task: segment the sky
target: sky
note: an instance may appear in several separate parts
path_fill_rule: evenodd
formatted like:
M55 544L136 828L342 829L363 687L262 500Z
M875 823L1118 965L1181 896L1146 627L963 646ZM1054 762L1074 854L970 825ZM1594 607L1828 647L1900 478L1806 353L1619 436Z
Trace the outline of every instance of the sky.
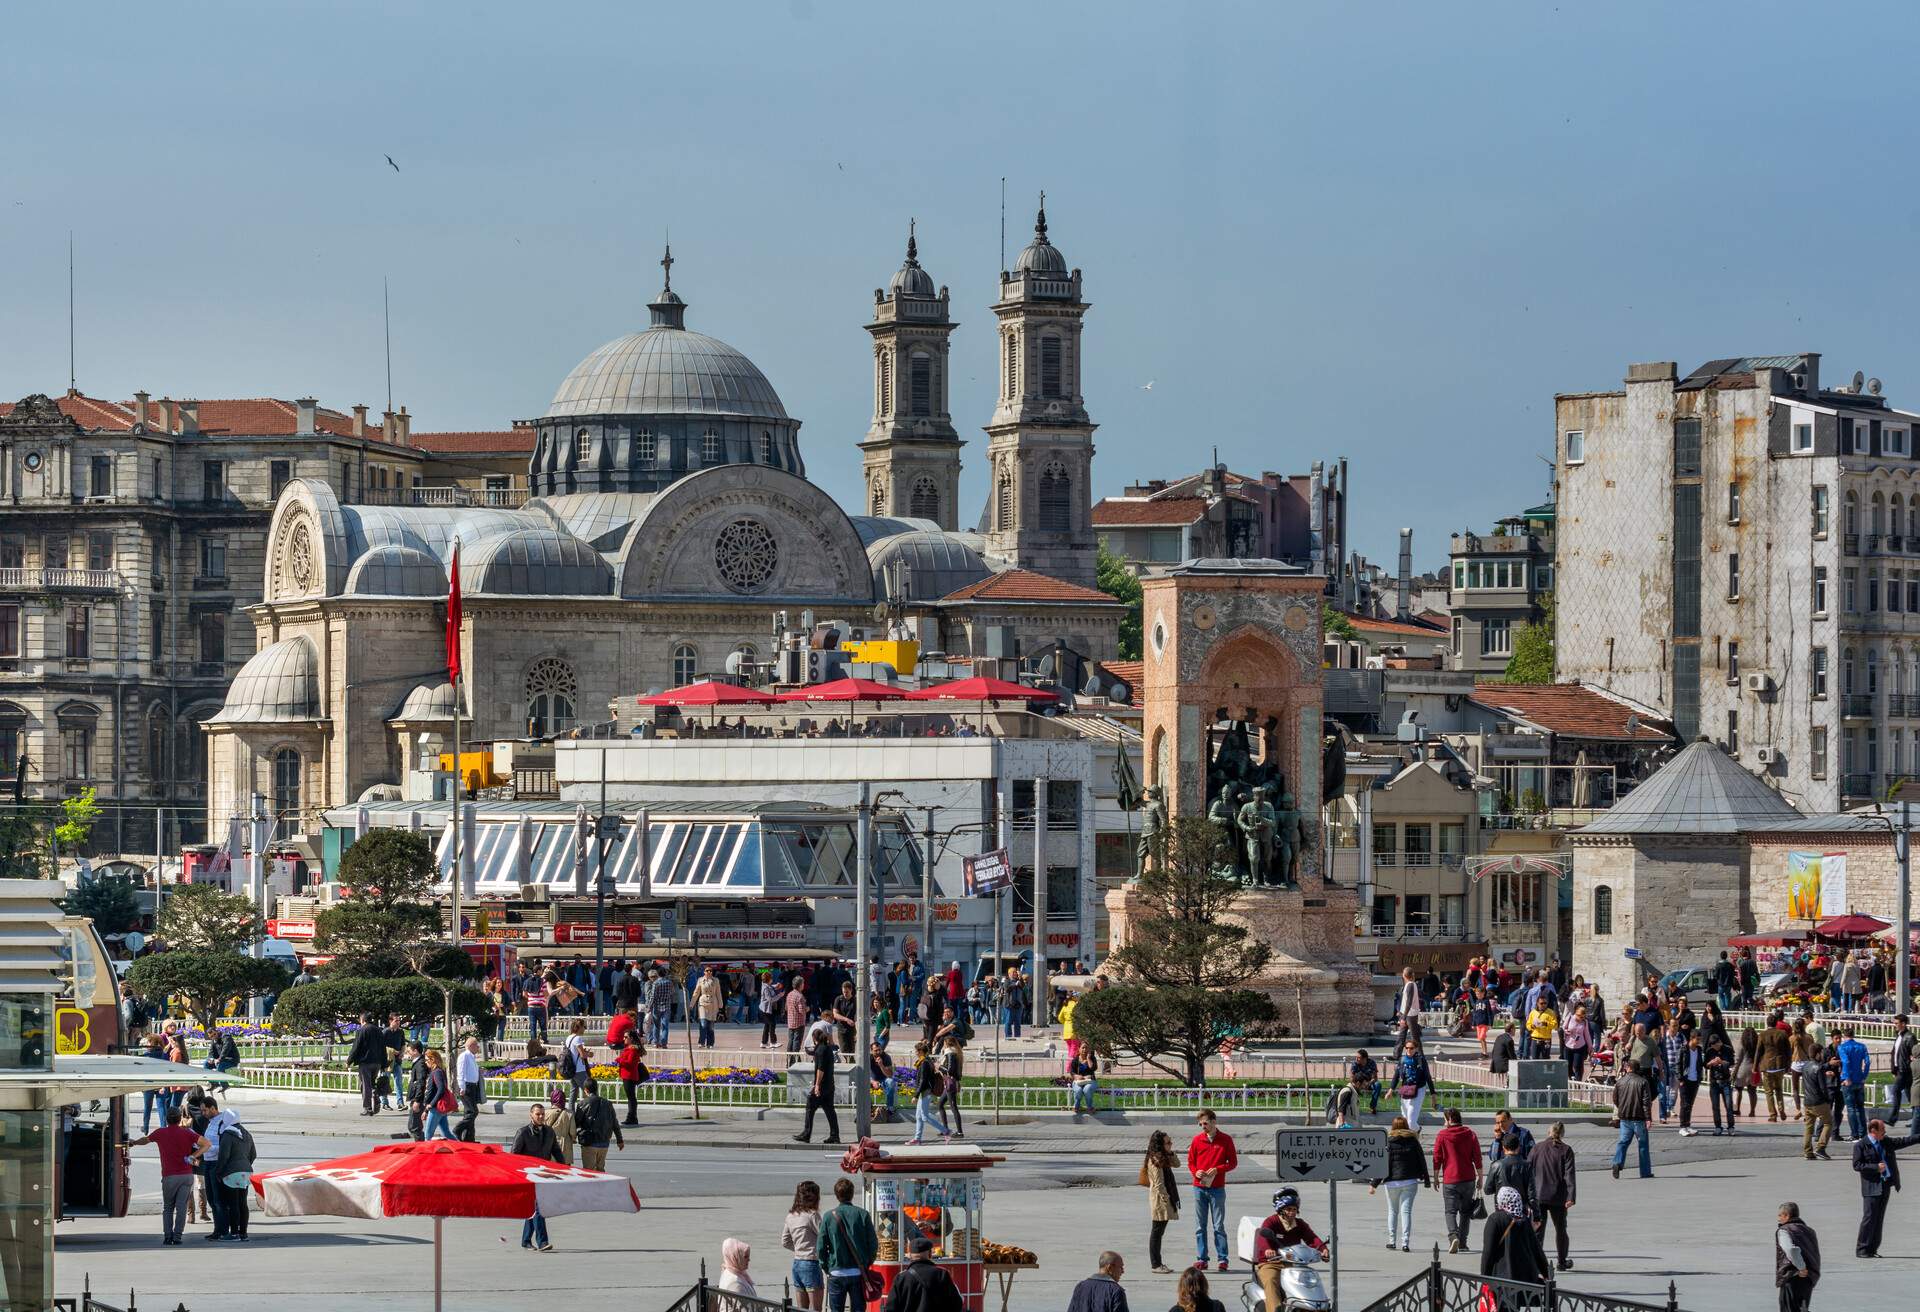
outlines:
M1911 5L1861 4L1825 15L1789 4L1322 4L1034 3L362 4L38 5L10 10L0 102L0 397L60 391L67 381L67 240L74 240L77 383L93 396L316 396L333 408L386 402L380 285L390 283L394 396L421 430L495 428L542 413L567 370L602 342L645 326L669 230L690 326L737 346L760 366L798 419L809 475L852 506L871 400L871 294L900 265L908 217L918 218L921 262L954 296L952 408L966 447L963 523L983 500L1004 177L1008 258L1027 241L1043 187L1053 241L1086 277L1085 394L1096 432L1095 496L1221 460L1250 475L1349 457L1354 548L1391 566L1401 525L1414 529L1417 568L1441 565L1449 533L1479 528L1550 495L1554 393L1617 386L1629 362L1820 350L1825 376L1879 375L1896 405L1920 401L1907 276L1920 227Z

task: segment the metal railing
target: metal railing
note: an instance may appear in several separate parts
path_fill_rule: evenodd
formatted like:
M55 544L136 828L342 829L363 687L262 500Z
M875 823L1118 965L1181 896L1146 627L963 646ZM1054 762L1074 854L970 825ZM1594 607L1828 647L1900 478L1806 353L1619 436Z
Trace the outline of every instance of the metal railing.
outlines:
M700 1275L698 1281L670 1305L666 1312L783 1312L790 1312L794 1307L788 1282L782 1280L782 1299L777 1302L758 1297L729 1292L723 1293L709 1281L704 1258L700 1265Z
M1873 774L1865 772L1849 772L1841 776L1841 793L1843 797L1860 798L1870 798L1874 795Z
M58 568L0 567L0 591L42 590L53 591L118 591L122 582L120 574L113 570Z
M1437 1244L1428 1268L1368 1305L1363 1312L1679 1312L1677 1286L1670 1280L1665 1303L1650 1303L1559 1288L1551 1268L1542 1283L1519 1282L1472 1272L1449 1271L1441 1265Z
M1850 717L1870 717L1874 714L1873 707L1874 698L1872 694L1856 693L1843 694L1843 715Z
M97 1299L91 1294L90 1273L83 1276L83 1291L78 1297L68 1296L57 1296L50 1301L54 1312L138 1312L136 1292L129 1289L127 1302L123 1308ZM189 1312L184 1302L179 1302L173 1312Z
M529 496L529 489L520 483L506 488L489 488L475 489L443 485L397 488L364 489L353 502L366 505L470 508L475 507L514 509L523 505Z

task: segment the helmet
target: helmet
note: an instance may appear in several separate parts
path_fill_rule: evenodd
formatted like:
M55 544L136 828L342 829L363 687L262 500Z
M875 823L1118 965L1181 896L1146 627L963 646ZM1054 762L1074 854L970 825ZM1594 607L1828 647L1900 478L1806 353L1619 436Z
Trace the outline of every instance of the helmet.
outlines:
M1273 1209L1276 1213L1290 1206L1297 1208L1300 1204L1300 1196L1297 1190L1290 1188L1284 1188L1279 1190L1273 1195L1272 1202Z

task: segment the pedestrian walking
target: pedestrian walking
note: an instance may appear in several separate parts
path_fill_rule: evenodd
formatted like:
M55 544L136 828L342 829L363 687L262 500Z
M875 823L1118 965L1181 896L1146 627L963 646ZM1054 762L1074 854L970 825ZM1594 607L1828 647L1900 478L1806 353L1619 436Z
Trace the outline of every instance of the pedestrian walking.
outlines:
M1126 1293L1120 1282L1124 1274L1124 1260L1117 1252L1105 1251L1099 1255L1095 1274L1078 1282L1071 1294L1066 1312L1130 1312Z
M1862 1218L1856 1242L1856 1257L1878 1258L1887 1207L1893 1194L1901 1189L1897 1152L1920 1143L1920 1136L1889 1137L1885 1121L1875 1117L1866 1125L1866 1134L1854 1145L1852 1167L1859 1176L1862 1201Z
M208 1141L183 1123L185 1114L180 1106L168 1106L164 1113L165 1124L130 1142L129 1148L154 1143L159 1150L162 1184L163 1245L177 1246L181 1243L185 1225L190 1221L195 1173L192 1157L210 1149Z
M1573 1266L1569 1259L1568 1212L1575 1205L1577 1193L1577 1164L1575 1152L1565 1141L1565 1126L1562 1121L1550 1125L1546 1142L1539 1144L1530 1156L1534 1201L1543 1239L1547 1223L1551 1222L1555 1232L1558 1270L1569 1270Z
M722 1011L724 1003L724 992L715 967L709 963L694 987L692 1001L698 1028L698 1043L701 1048L712 1049L716 1044L714 1026Z
M793 1137L795 1141L810 1144L816 1112L824 1112L828 1133L826 1144L837 1144L841 1142L836 1110L834 1104L836 1047L831 1036L831 1027L822 1022L814 1028L812 1044L814 1072L805 1109L805 1118L802 1131Z
M529 1105L527 1123L518 1129L510 1146L512 1154L565 1164L553 1129L547 1123L547 1106L537 1101ZM537 1205L523 1224L521 1247L546 1252L552 1251L546 1221Z
M1415 1199L1421 1186L1432 1187L1424 1148L1417 1133L1403 1117L1394 1117L1388 1132L1386 1176L1370 1182L1369 1194L1377 1193L1383 1184L1387 1191L1387 1250L1410 1251Z
M1396 1090L1400 1104L1400 1113L1407 1121L1410 1127L1418 1127L1424 1098L1433 1085L1429 1065L1416 1040L1410 1037L1404 1044L1396 1069Z
M1570 1079L1578 1080L1584 1078L1584 1071L1595 1037L1587 1015L1585 1004L1576 1004L1562 1028L1562 1042Z
M1746 1116L1752 1120L1757 1114L1759 1071L1759 1032L1756 1026L1750 1024L1741 1029L1732 1078L1732 1102L1737 1109L1743 1094L1746 1100Z
M1799 1079L1804 1118L1803 1133L1803 1156L1808 1160L1831 1160L1826 1150L1834 1134L1833 1104L1838 1062L1830 1060L1824 1052L1816 1049L1814 1055L1803 1061Z
M548 982L543 973L532 973L527 976L523 991L531 1038L543 1041L548 1037L548 1020L550 997Z
M943 1076L929 1044L923 1040L915 1043L915 1116L913 1137L906 1141L910 1146L924 1143L929 1128L937 1127L943 1143L950 1137L945 1123L939 1112L939 1104L944 1088Z
M1920 1133L1920 1099L1911 1099L1911 1092L1913 1084L1915 1038L1910 1029L1908 1015L1903 1010L1893 1015L1894 1039L1889 1058L1891 1077L1889 1086L1890 1108L1886 1118L1890 1124L1897 1124L1902 1103L1909 1100L1914 1101L1915 1111L1909 1133Z
M1820 1277L1820 1256L1816 1233L1802 1219L1798 1204L1787 1200L1778 1207L1776 1234L1776 1279L1779 1312L1809 1312L1811 1294Z
M428 1067L423 1047L417 1042L407 1041L405 1045L406 1066L404 1088L404 1105L408 1113L406 1137L416 1141L425 1140L425 1119L429 1106L426 1094Z
M1864 1135L1866 1126L1865 1089L1871 1070L1871 1059L1868 1048L1855 1037L1855 1026L1848 1024L1840 1028L1841 1038L1835 1049L1839 1067L1841 1105L1845 1107L1849 1138L1857 1141Z
M1648 1131L1652 1111L1653 1095L1651 1084L1637 1061L1629 1060L1624 1071L1615 1082L1613 1100L1619 1132L1612 1164L1612 1175L1617 1180L1623 1168L1629 1143L1637 1139L1639 1175L1642 1179L1652 1177Z
M825 1294L824 1279L818 1250L821 1219L819 1186L813 1180L803 1180L796 1188L792 1204L783 1224L781 1243L792 1254L790 1280L796 1295L796 1303L803 1311L822 1309Z
M1480 1269L1483 1275L1511 1281L1538 1285L1547 1279L1548 1263L1525 1202L1517 1188L1505 1187L1498 1192L1484 1232Z
M1784 1088L1786 1079L1793 1074L1792 1035L1779 1024L1779 1013L1775 1013L1758 1037L1758 1054L1756 1064L1768 1107L1768 1122L1773 1123L1786 1120ZM1797 1080L1795 1086L1797 1098Z
M765 1049L775 1048L778 1043L776 1031L782 1014L782 986L771 970L762 970L759 977L757 1000L757 1010L761 1025L760 1046Z
M867 1301L864 1289L864 1274L874 1261L878 1251L878 1241L872 1218L866 1211L853 1203L854 1184L843 1176L832 1186L837 1205L822 1217L819 1234L819 1260L826 1273L829 1312L865 1312Z
M1150 1136L1139 1174L1139 1184L1149 1190L1149 1254L1152 1272L1159 1274L1171 1273L1163 1259L1163 1239L1168 1224L1177 1218L1180 1205L1176 1174L1181 1164L1169 1136L1163 1131L1155 1131Z
M1003 1037L1016 1039L1021 1037L1028 993L1024 977L1017 968L1008 968L1001 989L1001 1020Z
M943 1120L950 1124L953 1135L963 1138L965 1134L960 1107L960 1092L964 1069L964 1046L959 1036L955 1034L947 1037L942 1048L940 1062L942 1089L938 1104ZM951 1120L947 1121L946 1112L951 1108Z
M469 1142L475 1142L478 1112L483 1096L482 1070L480 1062L480 1042L477 1038L469 1037L457 1059L454 1082L458 1092L458 1098L464 1113L460 1122L453 1132L453 1137Z
M676 990L673 983L660 968L650 968L644 995L648 1028L647 1040L650 1046L663 1049L670 1041L671 1018L676 998Z
M1680 1117L1679 1136L1692 1137L1697 1133L1692 1127L1692 1116L1698 1092L1706 1073L1706 1054L1700 1034L1697 1030L1686 1033L1684 1045L1679 1050L1675 1069Z
M1518 1134L1510 1132L1498 1140L1498 1157L1489 1164L1482 1185L1482 1192L1489 1198L1497 1198L1503 1190L1511 1190L1519 1194L1526 1207L1526 1214L1531 1218L1534 1213L1533 1183L1531 1166L1521 1152L1522 1142Z
M637 1126L638 1087L651 1077L644 1061L646 1050L636 1031L629 1035L616 1056L615 1062L626 1105L626 1115L622 1124L628 1126Z
M1505 1075L1516 1055L1516 1044L1514 1036L1515 1023L1509 1019L1502 1022L1501 1032L1495 1037L1488 1054L1490 1074Z
M425 1069L420 1095L423 1118L423 1139L455 1138L449 1126L449 1115L457 1106L457 1096L452 1088L442 1055L438 1049L427 1049L423 1054Z
M1225 1193L1229 1174L1239 1164L1233 1139L1218 1128L1217 1114L1209 1107L1197 1115L1198 1131L1189 1145L1187 1164L1194 1193L1196 1222L1195 1237L1197 1267L1204 1269L1208 1261L1208 1237L1212 1234L1214 1258L1222 1271L1229 1269L1230 1255L1228 1250L1225 1217Z
M358 1025L347 1062L357 1072L362 1104L361 1115L369 1117L377 1115L381 1102L377 1089L379 1078L388 1065L383 1028L372 1023L370 1015L362 1013L359 1018Z
M1432 1166L1440 1181L1449 1241L1449 1253L1458 1253L1470 1246L1471 1225L1476 1209L1477 1188L1483 1154L1478 1136L1463 1124L1459 1107L1448 1107L1443 1110L1443 1126L1436 1136L1432 1152Z
M585 1037L586 1020L576 1017L570 1021L560 1060L560 1076L569 1081L576 1095L592 1075L592 1056Z
M1712 1033L1704 1046L1706 1074L1715 1136L1735 1134L1737 1127L1736 1096L1734 1082L1735 1058L1724 1032ZM1725 1114L1724 1129L1722 1122L1723 1109Z
M963 1312L966 1303L948 1271L933 1260L934 1241L926 1235L916 1235L908 1246L910 1262L895 1278L883 1306L883 1312Z
M583 1095L573 1106L575 1133L581 1154L581 1165L588 1170L605 1171L609 1144L624 1150L624 1139L612 1104L599 1094L598 1081L589 1076L583 1087Z
M382 1041L386 1051L388 1082L393 1111L407 1110L406 1093L406 1064L405 1049L407 1040L404 1027L398 1015L390 1014L387 1023L382 1032Z

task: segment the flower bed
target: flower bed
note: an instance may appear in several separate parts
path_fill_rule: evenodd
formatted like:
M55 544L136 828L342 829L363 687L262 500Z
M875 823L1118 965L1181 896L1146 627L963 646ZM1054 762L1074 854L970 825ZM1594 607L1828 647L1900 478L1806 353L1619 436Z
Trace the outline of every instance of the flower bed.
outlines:
M694 1083L705 1085L772 1085L782 1082L783 1074L766 1068L756 1069L730 1066L703 1068L693 1073L690 1081L688 1068L661 1068L651 1070L647 1083L670 1085ZM554 1062L519 1062L486 1069L486 1078L534 1082L550 1082L556 1079ZM619 1081L618 1067L600 1063L591 1069L592 1078L602 1082Z

